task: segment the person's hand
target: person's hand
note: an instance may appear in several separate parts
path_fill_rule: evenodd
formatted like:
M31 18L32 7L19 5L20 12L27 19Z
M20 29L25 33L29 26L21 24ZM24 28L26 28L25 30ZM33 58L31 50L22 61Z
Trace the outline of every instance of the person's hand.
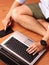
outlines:
M33 54L34 55L38 52L42 50L44 47L39 43L41 42L36 42L32 44L31 44L29 48L26 49L26 50L29 54Z
M5 29L11 25L11 23L10 19L6 19L6 18L3 20L2 21L4 28L4 30L7 30Z

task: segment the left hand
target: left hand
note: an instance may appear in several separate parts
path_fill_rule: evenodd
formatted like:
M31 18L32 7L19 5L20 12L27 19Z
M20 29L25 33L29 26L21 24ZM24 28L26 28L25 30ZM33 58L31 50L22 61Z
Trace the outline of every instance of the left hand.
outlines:
M32 54L34 55L38 52L42 50L44 47L39 43L41 42L36 42L30 45L30 46L26 51L30 54L34 53Z
M8 26L9 27L11 25L12 21L10 19L12 18L6 18L2 20L3 26L4 26L4 30L6 30Z

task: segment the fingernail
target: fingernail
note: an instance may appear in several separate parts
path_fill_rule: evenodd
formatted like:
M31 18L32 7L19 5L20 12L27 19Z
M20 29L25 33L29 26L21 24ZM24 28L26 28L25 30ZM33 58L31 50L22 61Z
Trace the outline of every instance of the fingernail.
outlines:
M36 53L33 53L34 56Z
M34 52L33 55L35 55Z
M25 50L28 51L28 49Z
M29 54L31 54L30 52Z

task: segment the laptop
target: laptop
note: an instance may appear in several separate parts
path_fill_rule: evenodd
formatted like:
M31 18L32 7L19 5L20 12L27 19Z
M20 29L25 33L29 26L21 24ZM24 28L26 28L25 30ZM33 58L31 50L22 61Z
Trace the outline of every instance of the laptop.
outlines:
M5 58L7 58L7 59L5 59L9 64L10 65L10 63L12 63L12 65L34 65L35 62L44 54L45 51L46 51L46 49L44 49L38 53L34 55L33 54L29 54L26 52L26 50L30 46L30 44L33 44L36 41L32 40L25 36L26 36L19 32L17 31L13 33L9 38L6 39L0 46L0 54L1 56L0 56L0 59L3 59L4 60L2 57L3 54L3 58L5 56ZM11 60L9 61L9 60ZM13 63L12 62L13 62Z

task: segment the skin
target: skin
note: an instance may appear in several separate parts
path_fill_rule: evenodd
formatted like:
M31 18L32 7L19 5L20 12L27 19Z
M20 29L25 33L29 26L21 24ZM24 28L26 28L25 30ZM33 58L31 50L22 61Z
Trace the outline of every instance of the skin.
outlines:
M27 29L28 29L37 33L43 36L42 40L45 40L47 42L49 38L49 27L48 29L49 22L48 24L45 20L41 19L34 19L36 18L32 17L33 15L31 11L28 6L27 6L24 4L19 4L18 2L14 1L14 4L13 2L12 6L9 11L5 18L4 18L2 22L4 26L5 31L7 27L11 25L12 21L11 23L10 18L11 16L13 20L14 19L15 22L18 23ZM31 53L35 54L40 51L44 48L40 43L40 41L38 42L33 43L35 44L31 44L29 48L25 50L30 54L33 54ZM49 45L48 42L47 45ZM21 6L20 7L20 5L21 5Z

